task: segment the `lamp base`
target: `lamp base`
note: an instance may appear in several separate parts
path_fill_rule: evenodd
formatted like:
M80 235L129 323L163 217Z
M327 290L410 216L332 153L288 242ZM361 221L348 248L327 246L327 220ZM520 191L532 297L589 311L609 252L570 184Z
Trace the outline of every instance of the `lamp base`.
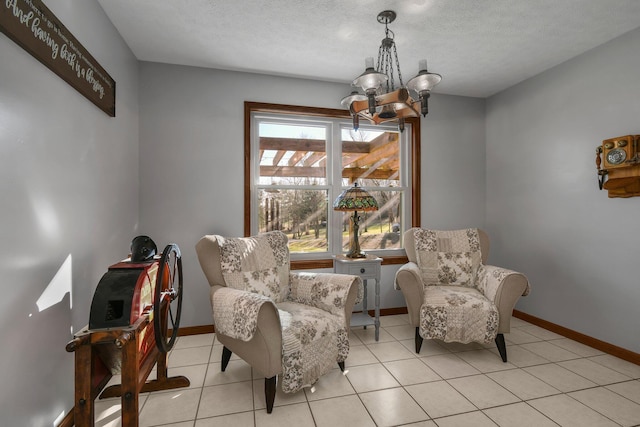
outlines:
M352 259L357 259L366 258L366 254L363 252L356 252L354 253L349 253L345 254L345 257Z
M349 251L344 255L348 258L353 259L366 258L366 254L361 250L359 242L359 225L360 217L356 211L354 211L354 215L350 217L350 227L349 232L350 244Z

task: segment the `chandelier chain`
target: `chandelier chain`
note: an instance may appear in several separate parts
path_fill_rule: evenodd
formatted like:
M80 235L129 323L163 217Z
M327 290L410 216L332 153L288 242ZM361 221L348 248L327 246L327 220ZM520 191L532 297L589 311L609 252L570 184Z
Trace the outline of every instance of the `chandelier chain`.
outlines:
M391 92L396 89L395 88L394 73L393 64L392 60L391 53L388 49L387 51L386 62L386 73L389 77L389 79L387 85L387 93Z
M400 86L401 87L403 87L404 86L401 74L400 66L396 48L396 45L394 41L393 46L393 48L396 64L398 74L398 78Z
M387 47L383 51L383 57L382 61L384 68L384 73L387 77L386 88L386 93L391 92L394 88L395 85L394 80L393 65L392 67L391 56L390 52Z
M395 42L394 38L395 36L394 32L388 28L389 18L384 18L385 30L385 38L379 48L377 70L384 73L388 78L386 85L386 92L388 93L395 90L395 86L393 60L395 57L395 65L398 75L400 87L404 86Z

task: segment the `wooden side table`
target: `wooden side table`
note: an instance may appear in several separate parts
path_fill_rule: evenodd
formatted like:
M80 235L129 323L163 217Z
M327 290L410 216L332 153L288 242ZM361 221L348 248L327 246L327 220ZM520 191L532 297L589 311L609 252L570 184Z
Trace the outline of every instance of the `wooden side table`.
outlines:
M364 282L363 302L362 303L363 308L361 313L354 313L351 318L350 327L362 326L366 329L367 325L375 325L375 340L379 341L379 329L380 323L379 319L380 311L380 288L381 266L382 258L368 255L366 258L348 258L343 255L338 255L334 257L334 273L349 274L360 276ZM367 308L367 291L369 279L375 280L375 316L371 317L368 313Z

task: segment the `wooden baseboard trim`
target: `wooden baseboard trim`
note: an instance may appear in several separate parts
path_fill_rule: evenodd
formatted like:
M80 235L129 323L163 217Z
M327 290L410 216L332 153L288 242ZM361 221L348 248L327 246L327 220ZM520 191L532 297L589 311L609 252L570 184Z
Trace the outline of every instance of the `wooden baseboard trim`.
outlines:
M392 315L407 314L408 312L407 308L405 307L398 307L394 308L386 308L380 309L380 316L387 316ZM375 311L373 310L368 310L369 315L373 317L375 315Z
M514 309L513 316L520 319L581 343L614 356L638 365L640 365L640 354L631 351L597 339L581 333L534 316Z
M209 325L193 326L187 327L183 327L179 328L178 332L178 336L184 336L204 334L212 333L216 332L213 324ZM169 331L169 335L171 335L171 331Z

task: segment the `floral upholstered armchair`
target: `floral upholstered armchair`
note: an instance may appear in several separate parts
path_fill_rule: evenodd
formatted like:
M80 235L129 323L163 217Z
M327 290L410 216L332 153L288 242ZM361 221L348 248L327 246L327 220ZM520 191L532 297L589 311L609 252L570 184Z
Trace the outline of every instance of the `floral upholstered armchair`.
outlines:
M415 338L416 353L419 353L423 339L438 339L447 342L496 342L502 361L507 362L506 347L503 334L510 332L510 322L513 309L520 296L527 295L530 289L528 281L521 273L494 266L485 265L489 251L489 238L483 230L469 229L444 231L413 228L404 233L405 249L410 262L399 269L395 278L395 287L403 292L407 305L410 323L416 327Z
M223 344L222 372L226 367L233 352L251 365L253 369L265 377L265 396L268 414L272 412L278 375L283 392L292 393L312 385L323 375L335 367L336 362L342 371L349 351L348 333L352 309L362 288L362 281L359 276L328 273L290 272L287 236L278 230L244 238L229 238L217 235L206 235L195 245L200 264L211 287L210 294L217 340Z

